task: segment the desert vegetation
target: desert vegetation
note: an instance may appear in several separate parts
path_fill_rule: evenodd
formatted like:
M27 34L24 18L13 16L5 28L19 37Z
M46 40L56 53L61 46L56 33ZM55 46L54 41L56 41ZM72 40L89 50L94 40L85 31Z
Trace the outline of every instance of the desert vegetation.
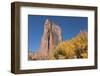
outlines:
M81 58L88 58L88 40L87 36L88 38L87 32L80 32L78 35L69 40L64 41L58 44L53 50L50 54L50 59L73 59L78 58L76 59Z

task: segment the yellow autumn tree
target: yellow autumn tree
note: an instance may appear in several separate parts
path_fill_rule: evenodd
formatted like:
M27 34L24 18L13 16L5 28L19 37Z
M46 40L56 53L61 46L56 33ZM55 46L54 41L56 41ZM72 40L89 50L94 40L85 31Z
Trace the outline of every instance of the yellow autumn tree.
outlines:
M88 52L87 54L88 50L88 37L87 32L80 32L79 35L77 35L73 40L72 38L73 44L74 46L75 44L76 50L75 50L77 58L87 58Z
M80 32L77 36L69 40L65 41L62 42L58 44L59 45L55 47L53 51L50 55L50 59L68 59L81 58L87 58L88 57L88 53L87 50L88 52L87 46L88 48L87 42L88 44L87 33L88 32Z

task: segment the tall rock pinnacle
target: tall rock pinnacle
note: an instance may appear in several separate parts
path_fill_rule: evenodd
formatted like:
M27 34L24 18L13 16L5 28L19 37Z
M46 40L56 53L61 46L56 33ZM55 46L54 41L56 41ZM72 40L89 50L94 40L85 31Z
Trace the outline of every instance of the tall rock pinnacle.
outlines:
M46 19L44 23L44 30L41 40L40 48L38 52L34 53L33 57L33 61L34 59L39 60L40 59L41 60L45 60L49 59L49 55L52 51L53 53L53 48L61 42L62 42L62 39L61 28L50 20L48 19Z

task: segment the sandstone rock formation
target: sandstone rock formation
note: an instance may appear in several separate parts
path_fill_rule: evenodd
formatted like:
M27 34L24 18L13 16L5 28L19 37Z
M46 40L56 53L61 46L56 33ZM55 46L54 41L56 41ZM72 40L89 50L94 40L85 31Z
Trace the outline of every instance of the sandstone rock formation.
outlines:
M46 19L44 23L44 31L42 36L41 41L40 47L38 51L34 53L30 53L28 54L29 56L29 60L48 60L49 59L49 55L53 50L53 48L61 42L62 42L62 38L61 29L58 25L48 19Z

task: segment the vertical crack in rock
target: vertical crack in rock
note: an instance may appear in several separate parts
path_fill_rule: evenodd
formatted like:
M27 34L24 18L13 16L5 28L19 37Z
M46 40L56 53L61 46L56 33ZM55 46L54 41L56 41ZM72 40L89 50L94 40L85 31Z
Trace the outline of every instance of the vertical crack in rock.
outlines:
M62 43L62 39L61 28L60 29L59 25L55 24L55 23L48 19L46 19L44 25L44 30L41 40L40 48L39 49L36 53L30 54L29 55L29 60L48 60L49 59L49 55L51 51L52 52L54 47L60 43L61 41Z

